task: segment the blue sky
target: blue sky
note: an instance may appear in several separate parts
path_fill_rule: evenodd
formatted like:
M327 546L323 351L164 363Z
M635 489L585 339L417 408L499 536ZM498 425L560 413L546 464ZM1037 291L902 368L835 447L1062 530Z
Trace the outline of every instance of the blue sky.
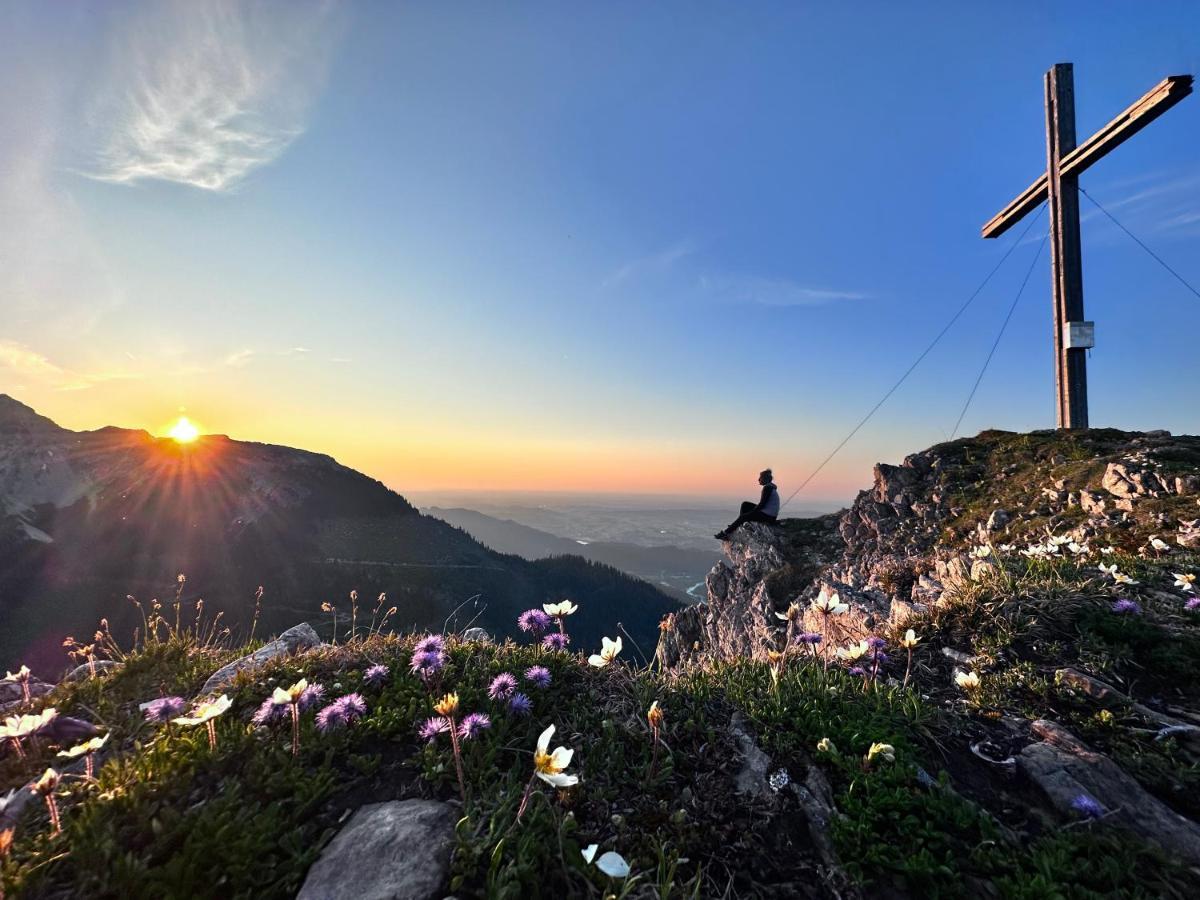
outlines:
M181 408L209 430L323 450L398 487L734 492L770 463L785 489L799 482L897 378L1014 240L981 241L978 227L1045 168L1041 74L1055 61L1075 63L1079 136L1087 136L1165 75L1200 69L1200 5L1193 3L944 3L904 4L11 4L0 41L0 73L19 89L0 105L0 126L19 137L0 146L0 252L14 263L0 271L0 386L73 428L115 423L160 430ZM1094 425L1200 431L1199 302L1084 201L1084 287L1098 339L1089 368ZM812 498L843 498L869 480L869 467L946 438L1041 237L1037 226L943 343L807 491ZM1082 184L1192 281L1200 283L1200 100L1191 97L1086 174ZM1044 253L961 430L1053 426L1048 267Z

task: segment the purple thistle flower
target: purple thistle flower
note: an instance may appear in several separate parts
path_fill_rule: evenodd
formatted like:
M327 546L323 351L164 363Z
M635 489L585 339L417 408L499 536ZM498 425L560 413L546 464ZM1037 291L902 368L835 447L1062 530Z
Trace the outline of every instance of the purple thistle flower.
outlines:
M365 702L360 694L352 693L339 698L319 711L316 717L316 725L320 731L325 732L351 724L367 712Z
M798 644L816 645L822 641L822 634L815 632L806 632L796 635L794 642Z
M147 722L162 723L179 716L185 709L187 704L184 698L176 696L160 697L141 706Z
M529 696L521 692L517 692L512 694L508 701L507 706L509 713L518 716L524 716L529 714L532 710L532 701Z
M345 695L335 701L335 705L340 705L348 718L352 721L361 717L367 713L367 707L365 701L361 694L353 692Z
M1194 597L1185 602L1185 610L1192 611L1200 609L1200 597Z
M376 687L380 686L390 673L389 666L382 664L377 664L369 667L364 673L364 682L372 687Z
M318 683L314 683L307 686L300 696L297 703L298 707L301 712L305 711L323 702L326 692L324 686Z
M885 666L890 660L890 656L886 653L882 651L877 651L874 656L875 663L879 666Z
M1105 815L1106 811L1104 807L1096 800L1086 794L1079 794L1071 803L1072 808L1078 812L1086 818L1093 819L1097 819Z
M886 644L886 640L877 636L872 636L867 638L867 643L870 649L874 651L880 651Z
M1130 599L1121 598L1115 601L1112 605L1112 612L1120 614L1128 614L1139 615L1143 612L1141 605Z
M433 742L439 734L448 733L450 728L450 723L446 718L438 716L429 718L420 726L418 733L421 738L429 742Z
M517 618L517 624L522 631L529 632L538 637L551 627L551 619L543 610L534 608L525 611Z
M505 672L496 676L491 682L488 691L489 697L494 700L498 699L503 700L511 696L516 689L517 685L516 677L509 673Z
M445 663L445 656L443 651L436 649L427 649L414 652L411 661L411 668L412 672L427 680L433 676L442 669Z
M542 641L543 646L548 650L565 651L569 642L569 637L565 634L557 632L553 632L545 636Z
M490 717L485 714L479 713L471 713L464 717L459 726L458 731L458 735L461 740L469 740L476 737L484 730L491 726L491 722Z
M268 724L281 719L287 714L287 704L276 704L272 697L267 697L262 703L252 718L252 723L259 726Z
M550 685L552 679L551 674L547 668L538 664L527 669L524 674L525 679L539 689L544 689Z
M853 666L848 670L848 674L856 676L865 676L866 674L865 670L860 666Z
M445 650L445 640L442 635L430 634L418 641L414 647L414 657L418 654L433 651L442 654Z

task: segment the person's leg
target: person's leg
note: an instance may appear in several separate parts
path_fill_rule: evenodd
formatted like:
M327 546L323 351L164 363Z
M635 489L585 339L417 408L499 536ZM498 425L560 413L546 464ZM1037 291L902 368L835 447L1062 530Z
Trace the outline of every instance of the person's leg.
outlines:
M721 532L715 536L722 538L731 534L744 523L753 520L752 518L757 512L755 503L746 501L741 504L740 513L737 519Z

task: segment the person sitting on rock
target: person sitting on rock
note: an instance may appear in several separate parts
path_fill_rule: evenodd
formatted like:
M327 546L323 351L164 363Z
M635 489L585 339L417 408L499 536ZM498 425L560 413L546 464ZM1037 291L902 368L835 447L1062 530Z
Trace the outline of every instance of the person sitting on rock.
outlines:
M739 517L725 529L713 535L720 540L726 540L742 525L748 522L758 522L768 524L776 523L781 506L778 488L773 482L773 474L769 468L760 473L758 483L763 487L758 504L748 501L742 503Z

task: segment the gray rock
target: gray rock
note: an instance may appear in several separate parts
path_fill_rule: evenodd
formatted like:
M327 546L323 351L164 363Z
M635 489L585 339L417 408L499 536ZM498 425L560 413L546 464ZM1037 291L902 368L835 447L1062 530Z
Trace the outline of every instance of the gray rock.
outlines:
M296 900L432 900L443 896L454 839L455 813L449 804L428 800L414 799L367 805L358 809L325 849L310 870Z
M734 712L730 722L730 731L733 738L740 765L735 777L735 786L739 793L765 801L773 801L774 797L768 783L771 761L770 757L761 749L745 729L743 718L739 712Z
M82 680L101 675L114 670L119 667L120 663L110 660L95 660L90 664L86 663L76 667L63 678L63 682Z
M308 623L302 623L285 631L276 639L266 644L254 653L229 663L218 670L207 680L200 693L206 695L229 685L241 671L259 666L272 659L282 656L290 655L319 646L322 642L314 629Z
M1100 803L1109 812L1105 821L1127 828L1191 865L1200 865L1200 827L1172 810L1143 789L1138 782L1107 757L1091 750L1063 727L1045 720L1037 720L1032 725L1033 733L1043 739L1025 747L1018 757L1019 769L1043 792L1058 811L1066 816L1077 818L1072 805L1079 796L1085 794Z
M996 532L1001 530L1011 521L1011 516L1009 512L1001 507L993 510L987 521L986 526L988 532Z
M473 627L467 629L463 632L462 639L469 642L491 642L493 637L484 629L480 627Z

